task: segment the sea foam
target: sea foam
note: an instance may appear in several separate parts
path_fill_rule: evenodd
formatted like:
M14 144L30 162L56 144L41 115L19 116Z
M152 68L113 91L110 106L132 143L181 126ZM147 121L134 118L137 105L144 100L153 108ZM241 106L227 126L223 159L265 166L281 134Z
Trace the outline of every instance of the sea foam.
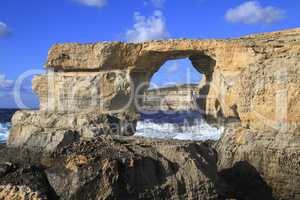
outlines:
M11 123L7 122L5 123L0 123L0 142L2 142L6 141L8 136L9 130L11 126Z
M182 113L168 114L160 113L153 115L142 115L142 119L137 123L137 130L135 136L139 136L152 138L167 139L190 140L198 141L211 140L218 140L225 129L223 127L217 128L210 126L202 117L199 113L193 112L185 112L187 113Z

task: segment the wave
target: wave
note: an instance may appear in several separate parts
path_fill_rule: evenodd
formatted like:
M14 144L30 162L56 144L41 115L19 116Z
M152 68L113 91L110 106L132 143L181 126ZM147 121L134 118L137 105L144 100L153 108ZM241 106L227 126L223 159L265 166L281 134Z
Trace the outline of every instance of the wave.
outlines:
M152 138L165 139L192 140L196 141L213 140L218 140L223 132L224 128L223 127L219 128L212 127L203 119L199 113L193 112L185 112L181 113L176 113L172 114L164 113L160 113L149 115L142 115L141 120L137 124L137 128L135 136L139 136ZM6 141L8 137L9 130L11 127L11 122L0 122L0 144Z
M6 141L8 137L9 130L11 127L11 123L9 122L5 122L7 123L0 123L0 142L2 143Z
M168 114L160 113L153 115L144 115L137 125L137 130L135 136L139 136L152 138L167 139L190 140L198 141L211 140L218 140L225 129L222 127L218 128L212 127L205 121L199 113L193 112L187 112L183 113Z

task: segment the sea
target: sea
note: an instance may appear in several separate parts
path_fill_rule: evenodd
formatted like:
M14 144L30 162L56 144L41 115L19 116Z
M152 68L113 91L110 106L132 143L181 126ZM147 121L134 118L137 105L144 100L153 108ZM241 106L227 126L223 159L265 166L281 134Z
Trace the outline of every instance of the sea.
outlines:
M162 111L152 114L142 114L140 120L137 124L137 128L135 136L139 136L153 138L166 139L189 140L199 141L212 140L218 140L223 132L225 127L215 127L211 126L205 121L200 113L196 111L187 111L175 112L171 113Z
M13 115L17 110L18 109L0 109L0 143L5 143L5 142L7 139L9 130L11 127L11 119Z
M187 140L202 141L209 140L218 140L223 132L224 128L222 127L213 127L208 124L203 118L200 113L194 111L190 111L172 112L174 113L160 111L155 113L149 114L141 114L141 117L137 124L136 132L134 136L144 137L151 138L168 139ZM8 137L9 130L11 127L11 118L13 114L18 110L16 109L0 109L0 143L5 143Z

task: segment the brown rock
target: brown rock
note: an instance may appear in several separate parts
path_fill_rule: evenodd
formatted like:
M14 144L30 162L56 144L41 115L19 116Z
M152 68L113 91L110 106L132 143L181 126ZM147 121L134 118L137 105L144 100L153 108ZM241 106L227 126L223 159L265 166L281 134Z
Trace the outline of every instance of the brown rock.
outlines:
M75 142L70 145L57 149L54 153L48 154L38 154L37 151L29 151L24 148L15 150L9 148L1 149L0 154L3 162L18 163L15 165L10 165L9 170L4 170L5 174L0 176L0 185L18 187L23 186L39 193L50 199L127 199L204 199L222 199L230 193L230 189L222 179L217 175L216 155L215 151L205 143L197 142L156 140L150 139L106 136L88 141ZM11 192L16 189L10 188Z
M12 126L7 143L9 147L16 148L24 148L39 151L47 151L51 152L61 147L80 140L87 140L102 135L132 135L135 130L135 126L130 126L135 123L136 118L133 114L129 115L120 113L115 116L114 115L102 114L96 111L93 112L73 114L75 113L57 112L58 113L42 111L17 111L12 119Z
M299 97L300 57L300 29L247 36L239 39L221 40L174 40L154 41L137 44L130 43L110 42L87 44L80 44L76 43L55 45L50 50L46 67L54 71L38 77L33 82L33 87L40 97L41 109L53 112L66 111L75 113L97 109L102 113L116 113L136 110L135 100L141 96L147 87L138 87L144 83L148 83L153 75L166 60L185 58L189 58L197 70L205 75L199 90L200 94L206 96L200 104L206 115L214 119L221 117L227 119L233 118L238 119L247 127L266 130L280 130L284 132L294 132L296 127L299 127L300 113Z
M45 198L47 197L41 195L40 193L32 191L29 187L24 186L20 186L4 185L6 186L1 185L0 188L0 199L3 200L46 200L49 198Z
M296 134L291 134L276 132L257 132L241 128L240 129L228 130L217 143L216 148L218 152L218 166L220 173L225 180L235 188L235 192L239 197L250 196L250 199L255 199L259 198L264 199L280 199L284 200L295 199L300 199L300 136ZM255 189L256 193L252 193ZM255 196L259 194L261 196Z
M216 160L215 154L213 150L204 144L199 143L174 141L152 140L145 139L113 138L106 137L86 142L75 143L56 152L50 166L46 171L49 182L58 195L62 199L151 199L155 198L162 199L220 199L226 194L227 186L217 175Z

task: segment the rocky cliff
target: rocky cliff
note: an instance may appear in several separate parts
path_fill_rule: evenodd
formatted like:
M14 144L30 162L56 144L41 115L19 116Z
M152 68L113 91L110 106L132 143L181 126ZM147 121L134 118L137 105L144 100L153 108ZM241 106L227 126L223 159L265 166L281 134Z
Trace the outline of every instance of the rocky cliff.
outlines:
M247 36L239 39L219 40L171 40L136 43L107 42L88 44L80 44L76 43L55 45L50 49L46 66L49 71L46 75L36 77L33 83L33 88L40 97L41 109L54 112L58 111L79 112L77 111L99 109L100 112L125 112L129 110L136 110L139 95L143 94L150 79L163 63L170 59L189 58L196 69L205 75L200 92L207 98L203 98L202 108L206 114L215 118L220 117L228 118L232 117L240 119L245 126L251 126L261 129L277 128L290 129L297 125L300 119L299 112L299 67L300 29Z
M52 194L63 199L117 199L122 196L140 199L158 197L162 199L221 199L234 197L238 199L299 199L300 170L300 140L300 29L246 36L238 39L220 40L170 40L135 43L105 42L90 44L57 44L50 49L46 66L48 71L45 75L37 76L33 81L33 89L40 95L40 111L19 111L14 115L8 143L10 149L22 149L14 153L4 152L2 160L14 163L22 156L29 154L30 166L38 166L37 171L23 167L11 168L5 164L0 171L5 171L0 181L5 187L0 189L0 195L9 191L19 190L21 195L28 194L39 198ZM226 128L225 134L215 145L216 152L205 144L190 142L137 140L127 137L120 139L116 136L104 137L100 135L132 135L135 130L136 122L150 78L165 61L180 58L189 58L196 69L206 76L200 84L199 93L203 98L199 104L207 119L219 119L223 122L234 120L234 124L223 124ZM13 179L26 168L29 174L41 175L40 184L41 190L37 191L32 179ZM4 159L6 155L13 155L13 159ZM38 156L35 152L42 152L42 156ZM27 159L21 159L22 164Z

